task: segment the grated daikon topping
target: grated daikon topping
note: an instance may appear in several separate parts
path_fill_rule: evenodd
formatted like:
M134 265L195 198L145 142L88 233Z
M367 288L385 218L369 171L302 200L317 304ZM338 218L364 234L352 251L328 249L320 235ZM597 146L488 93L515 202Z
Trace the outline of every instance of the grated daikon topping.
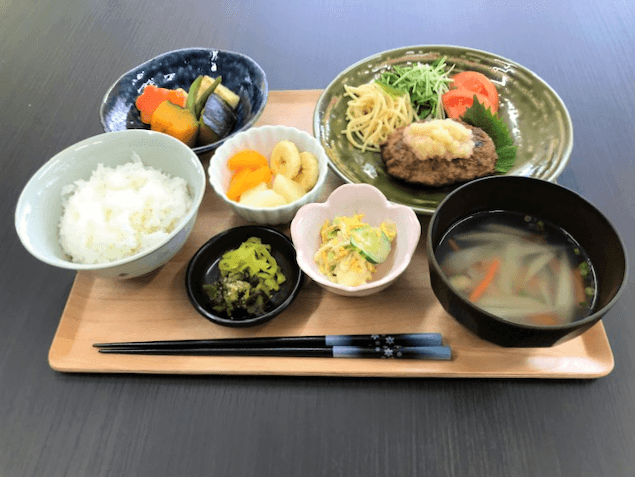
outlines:
M469 158L473 152L475 145L473 138L472 130L451 119L439 119L413 123L407 127L404 133L404 141L411 146L417 156L423 160L429 159L434 157L449 160L457 158Z

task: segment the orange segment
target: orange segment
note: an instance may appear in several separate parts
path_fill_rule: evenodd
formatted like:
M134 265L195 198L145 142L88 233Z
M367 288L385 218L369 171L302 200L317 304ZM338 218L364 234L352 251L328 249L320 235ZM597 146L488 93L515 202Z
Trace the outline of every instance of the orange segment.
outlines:
M254 169L258 169L269 165L266 157L255 150L248 149L239 152L232 156L228 161L227 165L230 170L235 171L243 168Z
M231 200L237 201L244 192L256 186L262 182L268 183L271 179L272 175L271 171L268 165L254 170L245 168L238 170L231 179L227 193L227 197Z

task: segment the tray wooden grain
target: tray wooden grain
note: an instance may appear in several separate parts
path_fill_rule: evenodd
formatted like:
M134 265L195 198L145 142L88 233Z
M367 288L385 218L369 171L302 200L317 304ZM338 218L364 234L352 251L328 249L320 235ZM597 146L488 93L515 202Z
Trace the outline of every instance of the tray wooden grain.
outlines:
M183 249L173 260L156 273L142 278L122 281L100 279L83 272L77 274L49 353L50 366L60 372L184 374L306 375L402 377L595 378L609 374L614 366L613 355L603 326L601 322L576 339L552 348L513 349L500 347L479 339L456 323L442 308L430 288L424 237L429 217L419 217L424 231L419 247L408 269L391 287L373 296L362 298L341 297L327 292L308 279L296 301L282 314L267 324L248 329L234 329L218 326L206 320L191 307L184 288L184 274L190 258L200 246L217 233L245 222L230 211L208 186L194 231ZM453 361L416 361L308 358L138 356L99 354L92 344L96 342L297 335L397 333L436 331L443 333L445 342L453 348ZM278 124L293 126L311 133L313 111L321 90L304 91L272 91L259 125ZM326 194L342 182L331 172ZM277 228L288 234L288 227Z

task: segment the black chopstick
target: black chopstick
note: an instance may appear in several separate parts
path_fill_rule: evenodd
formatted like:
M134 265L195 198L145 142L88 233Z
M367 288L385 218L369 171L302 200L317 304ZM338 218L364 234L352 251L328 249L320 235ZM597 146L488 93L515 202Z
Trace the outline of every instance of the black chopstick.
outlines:
M152 348L157 349L164 348L171 349L252 348L315 348L339 346L365 346L380 347L387 346L420 347L439 346L443 345L441 333L408 333L406 334L343 335L301 336L221 339L201 340L178 340L135 342L95 343L94 347L105 349L110 348L130 348L139 349Z
M412 347L390 346L337 346L314 347L250 348L143 348L101 348L98 352L109 354L164 355L211 356L252 356L275 357L308 357L341 358L402 359L416 359L451 360L451 349L447 346L420 346Z

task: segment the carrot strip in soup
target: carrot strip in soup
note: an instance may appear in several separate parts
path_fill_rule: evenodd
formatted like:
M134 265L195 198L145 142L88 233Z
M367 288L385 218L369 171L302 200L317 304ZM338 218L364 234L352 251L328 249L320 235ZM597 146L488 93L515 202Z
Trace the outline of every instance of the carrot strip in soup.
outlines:
M473 302L477 301L483 294L489 286L493 280L500 266L501 262L500 258L495 258L490 265L486 274L484 278L471 293L469 299Z
M579 269L575 267L572 271L572 275L574 282L574 286L576 295L576 299L578 303L584 303L587 299L585 292L584 280Z
M553 313L540 313L538 314L529 315L527 318L530 324L541 326L557 325L561 323L562 320L559 318L557 314Z
M448 244L453 251L457 251L461 249L460 248L456 241L452 238L451 237L448 241Z

